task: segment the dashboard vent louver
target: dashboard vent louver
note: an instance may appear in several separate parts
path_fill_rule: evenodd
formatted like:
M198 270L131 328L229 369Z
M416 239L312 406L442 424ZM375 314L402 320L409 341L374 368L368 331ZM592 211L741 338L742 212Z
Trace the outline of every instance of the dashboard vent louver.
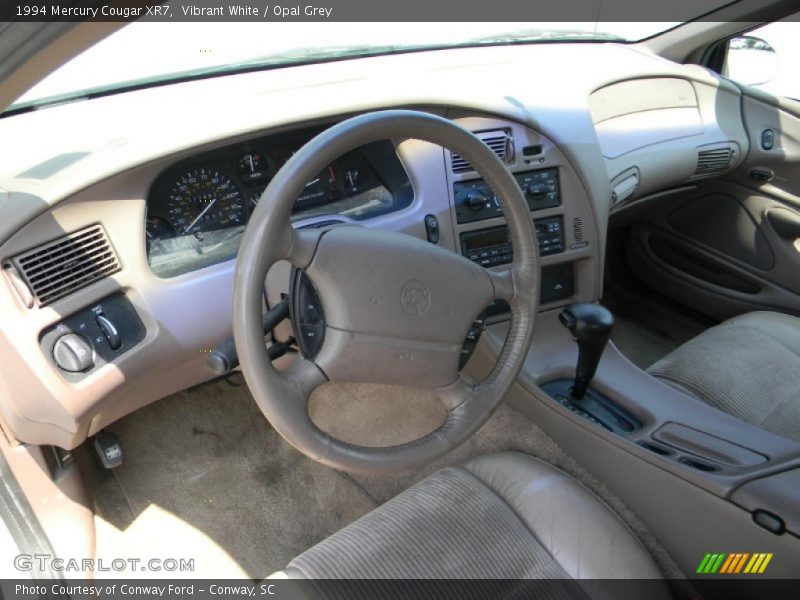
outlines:
M70 294L77 290L120 270L119 261L102 226L96 225L70 234L15 257L13 261L40 307Z
M509 133L504 131L491 131L476 134L504 163L508 164L513 162L514 158L514 150L513 139ZM455 152L451 152L451 167L453 173L461 173L475 170L465 159Z
M697 167L696 165L695 176L711 176L723 173L730 167L733 157L733 151L731 147L703 150L698 152Z

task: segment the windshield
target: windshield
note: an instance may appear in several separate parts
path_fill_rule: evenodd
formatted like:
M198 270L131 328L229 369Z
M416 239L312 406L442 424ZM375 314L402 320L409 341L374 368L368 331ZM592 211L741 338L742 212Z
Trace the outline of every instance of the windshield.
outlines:
M560 41L636 41L672 28L680 23L605 22L533 23L297 23L289 22L273 23L133 22L68 62L30 90L10 107L10 111L39 106L176 79L197 77L248 69L422 49L461 46Z

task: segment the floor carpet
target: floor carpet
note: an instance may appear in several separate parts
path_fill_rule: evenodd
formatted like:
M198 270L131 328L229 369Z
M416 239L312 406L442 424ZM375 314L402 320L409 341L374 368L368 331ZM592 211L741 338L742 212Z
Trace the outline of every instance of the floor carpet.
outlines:
M396 476L352 476L318 465L292 448L270 427L244 385L234 385L222 380L180 392L131 414L108 428L120 437L126 453L124 465L110 472L102 469L87 444L75 453L96 505L98 557L193 558L195 570L185 576L261 578L282 568L296 555L351 522L434 470L483 453L500 450L518 450L537 456L575 476L620 514L669 577L680 577L680 573L643 524L605 486L568 456L554 441L522 415L504 404L465 445L422 469ZM343 433L341 423L334 424L338 434L364 442L369 431L376 431L377 439L396 442L413 435L414 427L422 433L436 427L418 417L402 419L403 409L393 418L374 408L361 419L350 419L354 431ZM373 388L366 393L354 391L352 397L364 403L369 395L377 404L398 405L395 390L378 395ZM331 387L339 403L347 390ZM440 413L432 409L429 419L440 418ZM390 427L390 434L378 431ZM340 415L347 411L328 411Z
M703 331L708 325L694 322L655 302L645 303L634 302L627 298L606 294L600 302L614 313L615 321L612 331L611 339L617 347L629 360L642 369L646 369L676 348Z

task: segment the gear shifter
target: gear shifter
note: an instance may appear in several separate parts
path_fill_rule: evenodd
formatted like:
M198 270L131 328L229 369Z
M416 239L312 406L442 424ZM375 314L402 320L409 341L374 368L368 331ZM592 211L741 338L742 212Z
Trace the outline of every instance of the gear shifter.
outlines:
M591 380L594 376L602 354L609 339L614 321L612 313L602 305L591 303L574 303L563 309L559 316L560 323L569 330L578 345L579 354L574 384L571 390L571 395L577 399L583 398Z
M610 311L598 304L588 303L576 303L565 307L559 315L560 323L568 329L578 345L579 354L574 381L569 379L559 379L542 384L540 388L558 404L593 424L613 433L625 435L642 427L642 422L634 415L606 395L595 389L590 389L589 385L595 373L613 327L614 319Z

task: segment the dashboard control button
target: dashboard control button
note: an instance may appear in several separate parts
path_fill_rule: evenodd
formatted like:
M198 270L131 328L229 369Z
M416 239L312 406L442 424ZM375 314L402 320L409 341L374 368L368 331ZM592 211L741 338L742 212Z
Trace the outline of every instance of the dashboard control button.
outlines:
M121 337L116 327L110 319L102 314L101 314L96 316L96 321L98 325L103 333L111 348L115 350L121 346Z
M427 240L433 244L438 244L440 237L439 226L438 219L433 214L429 214L425 216L424 220L426 231Z
M549 187L545 184L540 182L529 184L525 190L526 194L536 197L543 197L549 191Z
M56 364L60 369L70 372L78 372L86 370L90 368L94 365L94 353L93 348L88 340L82 336L74 333L67 333L59 338L55 343L53 350L53 356Z
M502 209L490 186L482 179L453 182L453 199L456 209L456 220L460 224L503 216ZM528 207L532 211L556 207L561 204L561 190L558 166L530 171L515 173L514 177L524 194Z
M542 145L532 145L530 146L525 146L522 150L523 155L527 157L541 154L543 151Z
M771 129L766 129L762 132L761 143L763 150L770 150L774 147L775 137L775 132Z
M324 336L324 324L320 323L315 324L309 323L300 323L298 327L301 336L308 347L317 348L321 345L321 340Z
M290 310L298 345L303 355L307 358L314 358L319 351L325 337L325 319L321 302L311 282L303 270L297 269L293 277L291 305Z
M469 329L466 337L462 345L460 356L459 369L463 368L469 360L475 349L479 340L484 327L484 313L480 317L473 322Z
M469 192L466 196L464 203L466 206L475 211L480 210L486 206L488 202L487 196L481 191L476 189Z

